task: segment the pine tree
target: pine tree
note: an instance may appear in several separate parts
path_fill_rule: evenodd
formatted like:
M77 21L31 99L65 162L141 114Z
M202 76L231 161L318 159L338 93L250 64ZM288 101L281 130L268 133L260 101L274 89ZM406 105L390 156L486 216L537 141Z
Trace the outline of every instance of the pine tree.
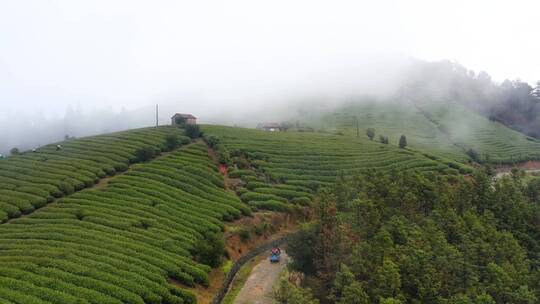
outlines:
M407 146L407 140L405 135L401 135L399 142L399 147L403 149L404 148Z
M374 140L373 139L375 136L375 129L373 128L369 128L366 130L366 134L370 140Z

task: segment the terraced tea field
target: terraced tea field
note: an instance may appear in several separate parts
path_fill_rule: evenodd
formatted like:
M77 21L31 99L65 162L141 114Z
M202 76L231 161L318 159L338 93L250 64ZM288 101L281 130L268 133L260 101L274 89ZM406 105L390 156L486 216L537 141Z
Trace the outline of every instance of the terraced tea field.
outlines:
M467 162L470 158L465 152L471 148L479 153L482 161L488 161L494 163L509 163L540 159L540 141L528 137L497 122L492 121L460 105L448 103L441 104L429 101L425 103L418 102L416 106L410 104L388 103L359 103L345 105L335 110L330 114L315 116L304 122L317 129L324 129L334 132L340 132L348 136L356 136L356 119L357 117L361 137L365 137L366 128L375 128L376 132L375 141L381 135L389 137L390 144L396 145L401 135L406 134L409 148L428 152L442 158L454 160L460 162Z
M312 194L319 186L333 184L339 174L350 175L364 170L377 169L388 171L393 170L417 170L425 172L441 172L449 174L457 174L459 169L465 172L471 169L453 162L430 158L420 153L403 149L362 138L321 133L303 132L267 132L257 130L204 125L205 134L219 138L218 150L225 150L235 159L246 158L255 169L245 168L230 171L231 177L239 177L248 182L245 189L240 190L241 198L252 206L273 209L285 209L289 203L296 205L308 204L311 200Z
M179 128L161 127L159 128L148 128L108 134L61 142L61 149L57 151L57 144L53 144L42 147L33 152L28 152L0 160L0 223L12 218L27 214L53 201L54 199L94 185L101 178L126 170L129 164L136 160L136 150L144 146L151 146L157 149L163 148L165 137L169 134L180 134Z
M408 143L410 148L432 153L441 157L461 162L466 162L468 158L462 149L454 145L449 138L432 123L419 111L411 105L399 104L361 103L363 104L350 104L338 109L332 114L323 116L311 121L310 124L316 125L321 123L320 127L324 129L335 129L336 132L341 132L349 136L356 136L356 118L358 119L359 131L362 138L366 138L366 130L369 128L374 128L376 132L375 140L379 140L379 134L388 137L390 144L397 145L401 135L406 135Z
M65 197L22 218L0 225L0 303L9 303L193 303L195 299L191 293L168 282L172 279L186 286L197 284L207 284L209 267L195 262L192 258L193 245L208 231L221 231L224 221L248 214L250 210L233 194L223 189L223 180L208 153L206 144L198 143L170 153L151 162L133 165L126 173L111 178L105 187L98 189L86 189ZM112 168L117 164L127 164L130 156L127 152L124 157L103 165ZM169 131L165 128L157 131L157 135ZM47 149L48 153L43 152L38 154L50 155L54 152ZM141 142L150 143L141 135ZM56 184L47 187L40 190L44 192ZM95 176L104 175L96 170ZM95 175L87 174L90 179Z
M467 149L471 148L477 151L484 160L488 160L495 163L509 163L540 159L540 141L527 136L522 133L511 129L497 122L492 121L473 112L459 105L453 104L439 105L423 106L439 124L443 125L448 131L451 138L454 143Z

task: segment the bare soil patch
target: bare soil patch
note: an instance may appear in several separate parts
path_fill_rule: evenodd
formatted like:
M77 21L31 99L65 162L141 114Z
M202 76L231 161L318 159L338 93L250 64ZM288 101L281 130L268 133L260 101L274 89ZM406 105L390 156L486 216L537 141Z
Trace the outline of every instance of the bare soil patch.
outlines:
M498 166L495 168L496 172L500 173L504 172L508 172L515 168L526 170L540 170L540 161L528 161L520 163L519 163L512 165L504 165Z

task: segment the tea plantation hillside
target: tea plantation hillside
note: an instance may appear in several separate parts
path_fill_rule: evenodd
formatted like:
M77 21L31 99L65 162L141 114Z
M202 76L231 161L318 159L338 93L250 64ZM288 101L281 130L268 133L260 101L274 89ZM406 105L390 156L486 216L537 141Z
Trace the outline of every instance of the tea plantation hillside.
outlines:
M357 138L349 115L321 116L324 132L272 132L203 124L204 138L193 140L185 136L182 129L170 126L140 129L65 141L0 160L0 303L179 303L192 303L196 301L189 288L199 284L208 286L210 267L198 254L200 248L206 248L224 228L224 223L250 214L254 210L294 211L310 204L321 187L335 185L335 181L374 169L381 171L420 171L423 176L468 174L473 171L465 151L471 147L491 156L490 161L506 161L520 154L522 159L536 159L539 143L500 125L453 108L445 114L435 108L397 109L391 110L365 105L360 108L350 108L349 114L357 113L362 134ZM443 126L458 119L475 120L475 129L469 138L449 131ZM378 134L390 137L390 144L368 139L364 132L367 127L375 127ZM406 149L398 148L397 137L406 134L410 145ZM226 179L219 173L215 155L228 169ZM237 193L228 190L231 184Z
M397 144L400 136L405 134L410 148L428 152L443 158L451 159L460 162L466 162L471 158L466 152L474 151L478 161L496 163L510 163L522 161L540 159L540 141L534 139L494 121L488 119L460 105L452 103L418 102L416 104L406 103L365 102L348 104L338 108L330 113L319 113L308 118L299 120L314 128L339 132L349 136L356 136L356 117L358 121L360 136L366 137L366 128L374 128L376 132L375 141L382 135L388 137L391 144Z
M366 130L369 128L374 128L376 133L374 140L379 140L380 135L388 137L390 144L396 145L401 135L406 135L408 144L411 148L430 152L446 158L462 162L466 162L468 157L460 147L455 146L446 134L442 132L419 111L414 106L403 104L363 103L361 104L350 104L337 109L331 114L324 114L308 121L308 125L312 125L316 128L328 129L343 133L349 136L356 136L356 118L358 121L359 133L362 138L366 138Z
M470 173L471 168L462 164L414 151L400 148L395 145L388 145L369 140L364 136L359 138L332 134L311 132L270 132L248 129L206 125L204 129L208 140L221 155L221 161L236 166L240 170L230 170L230 177L240 177L247 182L246 188L239 191L240 197L252 206L281 210L286 209L291 205L302 205L310 202L313 194L318 187L333 184L339 175L349 176L359 172L371 169L379 169L384 171L397 170L401 171L416 170L423 172L438 172L446 174Z
M167 135L174 134L180 135L180 129L172 127L138 129L71 140L38 148L35 152L27 152L0 160L0 222L29 213L38 208L42 207L57 198L94 185L100 179L126 170L129 164L137 161L136 151L142 147L150 146L159 151L164 148ZM181 140L190 140L184 135Z
M428 113L430 118L437 124L439 129L445 131L449 136L454 144L467 150L471 149L477 151L480 160L496 163L509 163L540 159L540 140L535 139L505 126L498 122L492 121L471 111L463 106L455 104L438 104L436 105L423 105L422 108Z
M95 189L86 189L67 196L35 211L29 215L0 225L0 303L179 303L195 303L192 293L169 282L173 280L185 286L207 284L210 267L195 262L192 256L196 243L204 241L206 233L222 231L223 221L249 214L250 210L234 195L224 189L223 180L204 143L195 143L166 154L150 162L132 165L128 171L110 179L106 186ZM72 171L87 178L90 183L94 178L105 175L105 169L121 169L129 163L132 149L144 142L158 144L169 129L162 128L155 131L145 130L83 140L72 144L66 144L60 158L49 147L28 160L32 165L36 157L47 157L72 166ZM34 192L19 188L10 191L29 195L31 199L46 198L58 191L59 183L72 176L74 182L83 180L66 169L48 177L44 175L19 186L38 189ZM35 169L26 176L44 174L50 167L41 171ZM118 154L107 152L116 140ZM26 178L22 175L13 176L14 185ZM23 169L23 158L16 162ZM12 199L1 196L7 203Z

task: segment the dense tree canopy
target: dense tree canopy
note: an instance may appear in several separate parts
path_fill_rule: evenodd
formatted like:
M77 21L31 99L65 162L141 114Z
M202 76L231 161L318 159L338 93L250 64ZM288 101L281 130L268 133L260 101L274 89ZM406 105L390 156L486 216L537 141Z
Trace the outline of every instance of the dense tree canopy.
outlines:
M323 303L518 303L537 303L540 298L540 209L535 186L524 187L520 176L516 173L494 184L484 173L478 173L472 178L433 176L411 173L384 173L372 172L362 176L340 180L332 191L322 192L316 202L316 223L303 231L292 244L289 253L295 262L292 266L321 282L324 291L317 294Z

